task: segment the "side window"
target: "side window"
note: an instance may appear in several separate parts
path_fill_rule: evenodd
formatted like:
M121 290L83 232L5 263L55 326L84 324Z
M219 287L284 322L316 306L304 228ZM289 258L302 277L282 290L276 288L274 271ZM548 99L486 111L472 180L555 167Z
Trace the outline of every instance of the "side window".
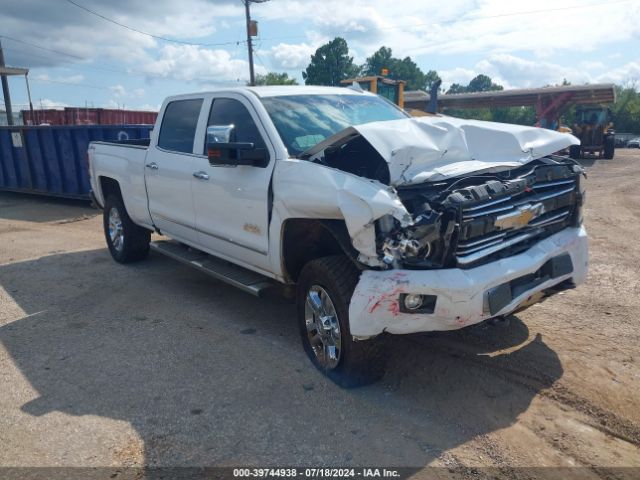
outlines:
M192 153L196 129L203 99L190 99L186 100L178 100L170 102L166 107L160 130L158 141L159 147L167 150L186 153Z
M259 131L254 121L246 107L239 100L224 98L216 98L213 102L207 125L228 125L233 124L235 127L235 141L240 142L250 142L255 144L256 148L266 148L265 144Z

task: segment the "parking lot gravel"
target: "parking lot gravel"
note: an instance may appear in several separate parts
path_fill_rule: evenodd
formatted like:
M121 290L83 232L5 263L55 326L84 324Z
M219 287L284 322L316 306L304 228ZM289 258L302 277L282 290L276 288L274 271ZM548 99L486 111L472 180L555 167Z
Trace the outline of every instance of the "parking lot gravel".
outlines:
M257 299L152 252L146 261L126 266L112 262L103 239L101 214L84 203L0 192L0 466L98 466L112 468L154 466L376 465L413 467L417 479L425 467L494 467L504 476L518 477L518 467L581 467L581 478L604 478L606 467L640 467L640 152L620 149L613 160L584 160L588 170L585 222L590 235L590 271L587 283L496 324L486 324L455 332L389 338L389 370L381 382L355 390L342 390L315 371L302 350L291 303L277 296ZM479 469L475 479L490 475Z

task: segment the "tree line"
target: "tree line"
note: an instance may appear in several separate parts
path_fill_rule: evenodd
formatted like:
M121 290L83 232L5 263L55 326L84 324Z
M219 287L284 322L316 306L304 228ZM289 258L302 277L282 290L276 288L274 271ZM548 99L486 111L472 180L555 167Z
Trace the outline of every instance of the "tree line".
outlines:
M436 70L429 70L425 73L409 56L402 58L394 57L391 48L383 46L374 53L361 65L355 64L345 39L337 37L320 47L311 56L309 66L301 73L306 85L340 86L342 80L361 76L378 75L385 69L389 78L406 80L406 90L423 90L428 92L440 78ZM625 132L640 133L640 94L637 83L630 82L625 85L616 86L616 102L611 108L616 131ZM536 120L534 107L497 107L474 109L449 109L446 113L453 116L526 125L534 125ZM496 83L487 75L479 74L466 85L455 83L441 93L464 93L503 90L503 86ZM256 85L297 85L297 81L286 73L269 72L265 75L257 75ZM563 115L562 122L568 125L573 124L575 108L569 108ZM570 84L565 78L562 85Z

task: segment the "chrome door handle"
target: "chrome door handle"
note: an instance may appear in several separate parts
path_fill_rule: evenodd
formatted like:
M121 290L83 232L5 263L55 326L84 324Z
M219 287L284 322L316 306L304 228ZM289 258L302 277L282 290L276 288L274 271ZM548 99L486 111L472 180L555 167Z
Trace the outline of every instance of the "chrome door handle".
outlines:
M154 162L153 162L146 164L146 167L153 170L157 170L159 169L158 165Z
M202 171L196 171L198 172L194 172L193 175L194 177L203 180L209 180L209 176L206 172Z

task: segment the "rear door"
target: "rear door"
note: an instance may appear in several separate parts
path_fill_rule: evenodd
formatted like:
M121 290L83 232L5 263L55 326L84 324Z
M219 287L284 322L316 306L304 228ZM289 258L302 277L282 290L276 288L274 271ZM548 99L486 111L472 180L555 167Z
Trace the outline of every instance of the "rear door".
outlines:
M173 99L166 105L156 142L150 147L145 164L145 177L149 202L149 210L154 223L163 233L188 243L197 243L197 235L195 227L195 214L192 189L192 184L195 160L194 147L198 122L204 99L200 98Z
M200 243L208 250L241 263L268 269L269 265L267 259L268 245L269 203L270 182L275 158L275 151L252 103L242 95L229 92L213 98L206 125L235 125L236 142L253 142L256 147L267 149L270 161L265 167L249 166L229 166L211 165L205 155L205 131L199 141L200 156L196 159L197 171L204 173L203 178L194 179L193 186L196 220Z

